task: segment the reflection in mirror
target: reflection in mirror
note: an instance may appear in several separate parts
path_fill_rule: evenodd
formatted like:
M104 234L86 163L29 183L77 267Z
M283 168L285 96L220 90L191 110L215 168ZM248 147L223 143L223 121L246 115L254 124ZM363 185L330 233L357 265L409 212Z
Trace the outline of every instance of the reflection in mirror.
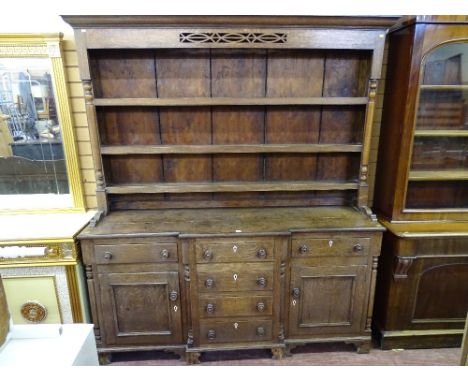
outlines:
M46 58L0 58L0 195L9 195L9 208L25 208L21 205L25 203L25 194L39 194L45 206L52 204L65 205L71 206L71 202L61 133L52 83L50 61ZM64 199L57 203L57 198Z

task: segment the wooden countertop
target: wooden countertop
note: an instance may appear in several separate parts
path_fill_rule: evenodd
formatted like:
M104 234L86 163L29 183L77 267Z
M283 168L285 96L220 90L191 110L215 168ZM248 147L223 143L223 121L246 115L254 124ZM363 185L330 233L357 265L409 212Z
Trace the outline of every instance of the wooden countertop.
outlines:
M350 207L316 207L310 208L294 207L279 207L277 208L231 208L209 209L177 209L142 211L120 211L112 212L101 220L96 227L87 227L78 237L79 239L94 238L117 237L187 236L219 235L274 234L288 234L292 232L337 231L383 231L384 229L377 221L373 221L357 210Z

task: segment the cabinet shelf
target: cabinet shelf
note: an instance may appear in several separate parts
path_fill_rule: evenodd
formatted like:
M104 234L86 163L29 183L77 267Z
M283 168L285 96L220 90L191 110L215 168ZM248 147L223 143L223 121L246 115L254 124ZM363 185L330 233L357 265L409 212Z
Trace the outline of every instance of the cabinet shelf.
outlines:
M438 90L442 91L455 90L468 90L468 84L462 85L436 85L424 84L419 87L423 90Z
M422 171L410 171L408 180L413 181L428 181L449 180L468 180L468 170L445 170L439 171L426 170Z
M415 136L418 137L468 137L468 130L416 130L415 132Z
M362 151L362 144L267 144L263 145L259 144L241 144L237 145L131 145L101 146L101 154L106 155L160 154L216 154L237 153L241 154L260 153L334 153L344 152L357 153Z
M207 183L168 183L126 184L106 187L107 194L132 194L139 193L143 194L168 193L188 193L235 192L291 191L341 190L355 190L359 188L357 182L338 182L316 181L299 181L295 182L229 182Z
M267 105L365 105L368 101L368 97L272 97L252 97L240 98L220 97L216 98L208 97L193 97L191 98L97 98L93 101L95 106L220 106Z

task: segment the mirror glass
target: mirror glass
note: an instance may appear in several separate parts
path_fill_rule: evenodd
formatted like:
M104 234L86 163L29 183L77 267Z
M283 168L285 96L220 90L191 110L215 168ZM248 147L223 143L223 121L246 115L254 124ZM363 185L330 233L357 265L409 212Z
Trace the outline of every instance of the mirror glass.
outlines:
M50 63L49 58L0 58L0 208L10 209L71 207L72 203L70 192L60 126L52 82Z

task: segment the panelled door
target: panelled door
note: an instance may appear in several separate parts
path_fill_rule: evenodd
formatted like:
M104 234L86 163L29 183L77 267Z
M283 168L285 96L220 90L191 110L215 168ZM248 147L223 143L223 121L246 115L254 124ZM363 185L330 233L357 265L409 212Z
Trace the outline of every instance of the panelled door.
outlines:
M302 265L296 265L292 267L289 300L289 335L297 337L324 334L338 334L357 333L362 331L364 307L367 295L366 288L366 265L355 266L326 266L314 267Z
M165 272L130 273L109 273L99 274L99 279L101 291L101 328L105 328L104 339L105 345L130 344L144 344L151 345L176 344L181 343L182 339L179 284L177 271L167 271Z

